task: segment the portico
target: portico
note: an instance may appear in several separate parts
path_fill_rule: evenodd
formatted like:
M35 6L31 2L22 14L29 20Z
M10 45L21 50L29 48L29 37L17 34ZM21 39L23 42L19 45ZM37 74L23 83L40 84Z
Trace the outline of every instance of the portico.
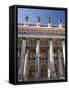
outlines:
M19 24L18 33L18 42L22 42L17 45L19 45L18 48L18 53L20 53L19 56L19 65L18 76L20 76L19 78L19 82L21 80L27 81L25 80L45 80L64 79L65 77L64 73L65 73L64 69L65 63L65 30L64 28L54 27L51 28L47 27L43 27L29 26L25 27L22 25L21 27Z

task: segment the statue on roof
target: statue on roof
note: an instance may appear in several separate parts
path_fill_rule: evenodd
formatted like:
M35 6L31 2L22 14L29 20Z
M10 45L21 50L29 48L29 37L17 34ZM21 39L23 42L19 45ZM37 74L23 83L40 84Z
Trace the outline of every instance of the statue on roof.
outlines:
M62 23L62 19L60 17L58 20L58 23Z
M51 23L51 17L49 15L48 19L48 23Z
M29 17L27 16L26 15L25 20L28 21Z
M41 19L40 16L37 16L37 22L40 22Z

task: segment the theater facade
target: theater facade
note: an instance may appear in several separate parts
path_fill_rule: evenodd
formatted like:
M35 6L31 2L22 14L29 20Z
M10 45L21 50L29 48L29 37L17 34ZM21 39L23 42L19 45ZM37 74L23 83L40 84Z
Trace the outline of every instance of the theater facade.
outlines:
M40 22L40 18L39 18L37 23L36 25L30 24L28 22L28 17L26 17L26 19L24 23L22 24L18 24L18 81L29 81L46 80L58 80L63 79L61 80L65 79L65 28L60 21L58 25L55 25L57 26L51 24L50 19L49 20L48 24L46 25L41 25Z

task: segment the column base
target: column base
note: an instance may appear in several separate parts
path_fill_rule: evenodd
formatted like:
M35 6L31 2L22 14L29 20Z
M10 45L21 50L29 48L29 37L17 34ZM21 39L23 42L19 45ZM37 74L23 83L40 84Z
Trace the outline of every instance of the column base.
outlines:
M23 74L22 74L18 76L18 81L23 81Z

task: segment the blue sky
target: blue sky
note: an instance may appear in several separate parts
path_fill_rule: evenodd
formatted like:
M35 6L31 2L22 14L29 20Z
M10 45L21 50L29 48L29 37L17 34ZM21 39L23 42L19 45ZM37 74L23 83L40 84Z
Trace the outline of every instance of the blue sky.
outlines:
M22 8L18 8L18 23L23 23L24 21L24 17L27 16L29 17L29 23L32 24L36 24L37 20L37 16L40 16L41 20L40 23L43 24L47 24L48 22L48 16L52 17L51 18L52 25L53 24L58 24L58 18L61 18L62 20L63 26L65 23L65 11L57 10L49 10L43 9L45 10L41 9L32 9Z

